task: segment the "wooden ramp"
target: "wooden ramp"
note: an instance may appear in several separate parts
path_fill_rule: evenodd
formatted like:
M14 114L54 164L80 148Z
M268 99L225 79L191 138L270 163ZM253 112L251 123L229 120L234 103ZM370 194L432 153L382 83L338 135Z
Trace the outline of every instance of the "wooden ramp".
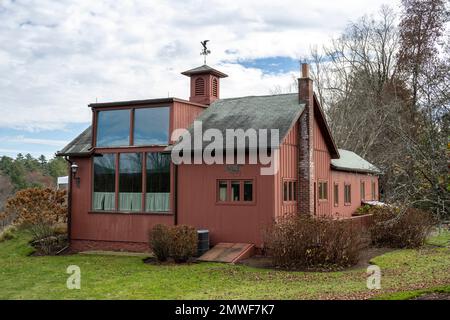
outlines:
M197 259L200 261L219 262L231 263L235 263L240 260L248 258L254 255L255 248L255 244L239 243L219 243Z

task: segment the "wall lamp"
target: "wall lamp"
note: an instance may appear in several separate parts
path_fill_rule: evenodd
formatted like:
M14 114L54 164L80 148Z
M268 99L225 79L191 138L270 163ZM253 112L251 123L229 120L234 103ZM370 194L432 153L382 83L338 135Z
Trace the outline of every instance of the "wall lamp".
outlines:
M74 162L73 163L71 166L71 171L73 179L75 179L77 187L80 187L80 177L77 176L78 169L78 165Z

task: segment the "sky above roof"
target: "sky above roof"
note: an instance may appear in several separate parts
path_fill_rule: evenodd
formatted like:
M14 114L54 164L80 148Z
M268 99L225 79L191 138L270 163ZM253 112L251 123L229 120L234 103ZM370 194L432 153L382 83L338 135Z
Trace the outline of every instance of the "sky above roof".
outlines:
M184 1L97 1L84 0L64 1L40 1L2 0L0 4L0 108L0 155L14 156L18 153L52 156L89 125L91 118L89 103L166 97L171 96L187 99L189 95L189 80L179 73L202 64L200 40L209 39L208 47L212 52L207 61L209 65L229 75L221 83L222 98L252 95L269 94L276 87L287 88L298 75L298 61L307 55L312 46L321 46L340 33L349 22L365 14L374 14L383 3L397 9L398 1L374 0L307 1L303 0L282 1L264 0L234 2L226 0Z

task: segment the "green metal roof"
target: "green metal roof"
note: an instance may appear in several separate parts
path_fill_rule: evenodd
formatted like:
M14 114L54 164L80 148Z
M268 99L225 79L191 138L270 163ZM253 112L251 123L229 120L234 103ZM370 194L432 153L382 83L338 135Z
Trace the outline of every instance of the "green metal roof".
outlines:
M381 170L355 153L354 152L342 149L338 149L340 157L339 159L331 159L331 167L336 170L348 171L355 172L361 172L377 174L381 174Z

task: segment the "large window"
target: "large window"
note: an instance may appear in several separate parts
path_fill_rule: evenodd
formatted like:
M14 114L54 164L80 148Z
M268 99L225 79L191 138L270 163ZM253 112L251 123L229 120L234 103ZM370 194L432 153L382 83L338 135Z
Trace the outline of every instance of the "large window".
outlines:
M146 163L146 212L162 212L169 211L170 187L170 154L156 153L148 153Z
M94 156L94 179L93 183L94 187L92 209L94 211L142 212L153 212L157 213L170 212L170 154L155 152L147 153L120 153L116 154L110 153ZM116 176L118 179L118 186L116 189Z
M252 203L254 200L254 184L253 180L218 180L217 185L217 201L220 203Z
M144 145L164 145L168 143L169 137L169 107L157 107L153 108L144 108L135 110L134 121L134 132L133 136L134 142L133 144L137 146Z
M109 147L128 146L130 143L130 110L111 110L109 111L102 111L98 112L96 146L99 147Z
M103 154L103 156L93 158L94 166L93 189L93 210L100 211L105 211L115 210L115 183L116 165L115 154Z
M318 184L318 188L319 188L318 192L319 196L319 200L327 200L328 198L328 183L325 181L319 181Z
M119 160L119 211L140 211L142 206L142 159L140 153L121 153Z
M96 147L119 147L133 145L138 146L167 145L169 141L169 127L170 107L154 107L150 108L142 108L98 111L97 118ZM131 118L135 119L132 124Z

